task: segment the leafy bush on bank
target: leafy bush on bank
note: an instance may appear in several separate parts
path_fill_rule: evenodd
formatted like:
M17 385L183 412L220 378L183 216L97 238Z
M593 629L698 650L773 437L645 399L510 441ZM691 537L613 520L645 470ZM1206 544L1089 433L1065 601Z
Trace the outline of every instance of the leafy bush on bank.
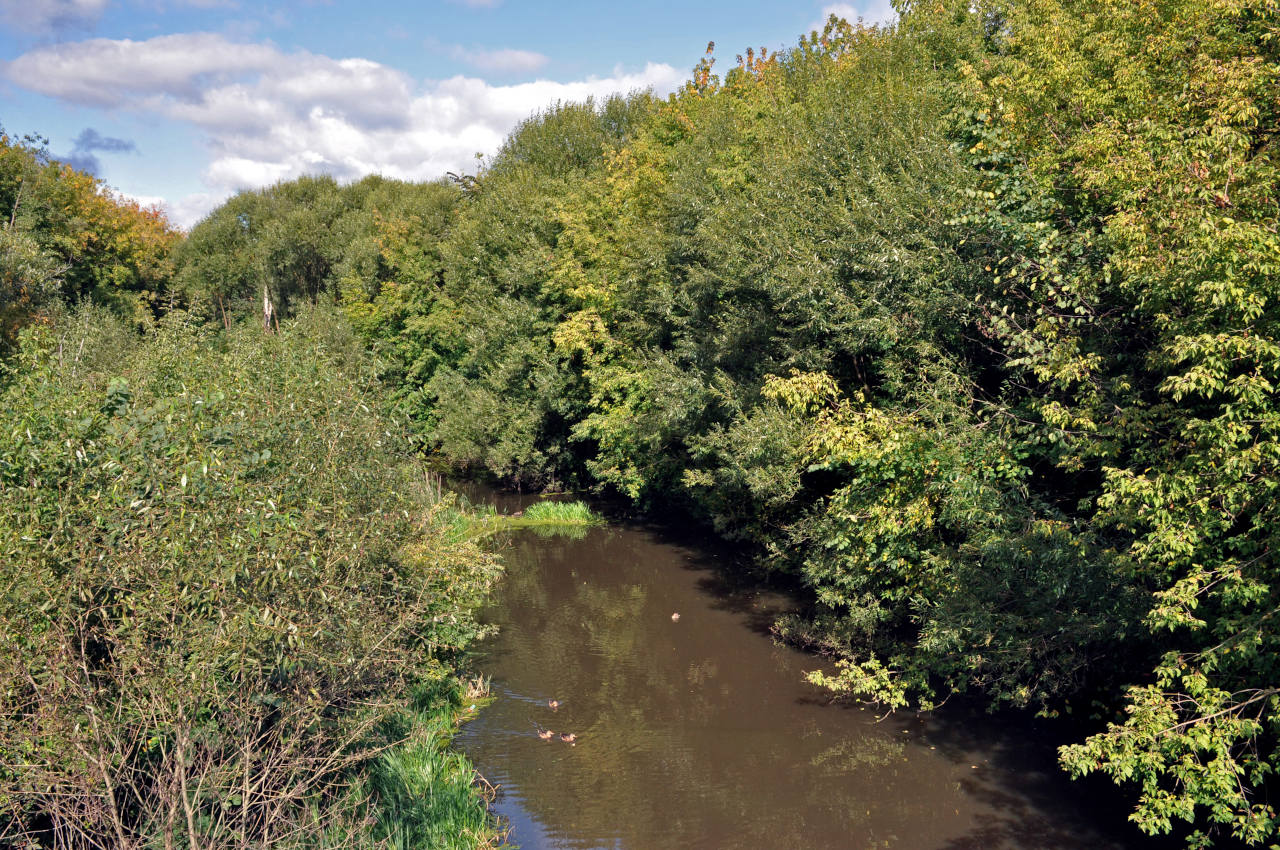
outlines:
M469 540L449 533L451 507L432 500L422 468L411 461L401 428L381 414L383 399L366 354L334 313L311 311L269 335L250 325L223 330L172 312L142 339L100 310L87 308L27 327L0 399L0 655L0 823L10 839L23 835L49 847L356 846L378 840L372 826L391 785L362 779L359 769L407 734L439 714L456 717L456 705L439 699L406 728L403 713L412 687L447 688L461 650L481 632L471 613L500 571L494 559ZM472 846L493 837L482 802L468 790L470 834L457 830L458 846ZM456 761L446 771L470 787L471 771Z

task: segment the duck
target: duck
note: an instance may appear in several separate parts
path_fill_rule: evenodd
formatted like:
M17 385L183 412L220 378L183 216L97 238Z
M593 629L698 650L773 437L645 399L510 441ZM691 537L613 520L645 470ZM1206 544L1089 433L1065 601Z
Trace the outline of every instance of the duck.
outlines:
M546 729L540 729L537 733L538 737L543 740L549 740L553 738L555 734L552 730Z
M680 617L680 615L677 611L677 613L673 613L671 616L671 620L674 622L679 621Z
M568 743L572 743L577 740L577 735L573 733L561 733L559 737L561 741Z
M553 711L559 710L560 703L557 699L549 699L547 703L548 707Z

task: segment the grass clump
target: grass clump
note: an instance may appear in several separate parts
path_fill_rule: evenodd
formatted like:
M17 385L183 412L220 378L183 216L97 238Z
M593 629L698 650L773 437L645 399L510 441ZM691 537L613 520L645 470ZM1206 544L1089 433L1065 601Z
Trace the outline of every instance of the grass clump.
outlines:
M478 533L495 533L501 531L528 530L543 537L560 536L581 540L591 528L604 524L604 518L595 512L584 502L541 501L516 514L500 514L490 506L477 508L475 524Z
M391 730L400 743L378 756L365 773L361 792L367 795L372 822L370 837L389 850L415 850L422 847L437 850L465 850L498 846L504 836L495 826L486 804L492 801L492 789L479 778L466 756L449 747L459 724L468 720L490 700L487 683L481 680L463 684L455 676L418 689L412 707L396 719L404 727Z
M591 510L589 506L580 501L568 502L544 501L533 504L525 510L521 516L513 518L518 527L530 527L538 524L595 526L603 523L603 518Z

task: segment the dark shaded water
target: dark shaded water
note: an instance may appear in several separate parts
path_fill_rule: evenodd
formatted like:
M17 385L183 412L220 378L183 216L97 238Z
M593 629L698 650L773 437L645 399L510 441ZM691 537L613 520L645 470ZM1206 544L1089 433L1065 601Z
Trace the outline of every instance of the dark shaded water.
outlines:
M715 549L672 543L653 530L609 526L576 541L520 534L505 557L509 571L488 617L502 632L486 644L476 667L493 678L495 701L461 732L459 743L499 793L496 809L512 825L511 841L531 850L539 848L821 848L949 850L1148 848L1115 804L1087 799L1090 790L1056 772L1049 744L1035 740L1029 728L1002 726L986 716L951 710L879 720L871 711L836 705L801 677L817 660L771 642L766 629L788 600L755 587L734 586L718 568ZM558 739L562 731L579 736L571 745ZM546 728L558 734L551 741L538 738Z

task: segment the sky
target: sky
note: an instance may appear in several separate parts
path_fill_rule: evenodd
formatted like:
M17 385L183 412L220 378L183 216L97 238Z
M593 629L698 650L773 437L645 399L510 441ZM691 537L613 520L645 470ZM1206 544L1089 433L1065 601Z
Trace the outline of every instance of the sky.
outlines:
M817 0L654 0L649 3L510 0L364 0L290 0L267 4L238 0L0 0L0 127L11 135L41 134L56 157L93 173L119 194L163 207L177 226L188 227L232 194L306 174L325 173L345 182L373 173L412 181L476 171L476 155L492 156L516 124L557 101L572 101L647 88L662 96L680 86L713 40L720 70L733 65L735 55L750 47L786 48L833 14L880 23L893 18L889 0L854 0L834 4Z

